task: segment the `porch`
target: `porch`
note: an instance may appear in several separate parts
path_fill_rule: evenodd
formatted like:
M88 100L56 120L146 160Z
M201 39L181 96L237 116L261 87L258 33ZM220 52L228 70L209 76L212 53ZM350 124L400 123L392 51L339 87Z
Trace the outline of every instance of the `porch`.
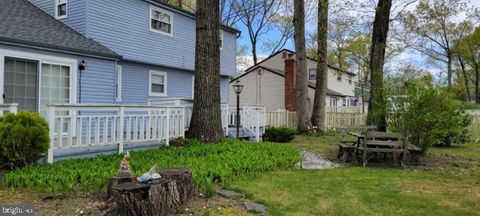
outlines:
M189 125L193 107L187 104L182 106L150 105L127 105L105 104L57 104L47 106L46 119L49 125L51 143L46 159L48 163L65 158L93 156L102 153L121 153L130 149L148 148L169 145L169 140L184 137ZM240 109L241 123L241 131L243 136L253 141L260 141L266 125L265 110L262 106L245 106ZM221 109L222 117L222 126L226 136L235 137L236 133L233 127L236 123L236 110L223 104ZM18 104L0 104L0 116L5 112L16 113Z

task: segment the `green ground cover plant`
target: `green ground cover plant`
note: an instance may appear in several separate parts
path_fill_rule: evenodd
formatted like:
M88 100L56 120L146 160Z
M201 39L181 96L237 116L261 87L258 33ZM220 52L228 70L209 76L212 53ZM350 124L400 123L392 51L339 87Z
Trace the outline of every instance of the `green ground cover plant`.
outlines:
M294 137L296 133L295 129L284 127L274 127L268 126L265 131L264 138L266 141L277 142L283 142L281 143L289 142L294 139Z
M155 165L159 168L172 168L187 167L192 169L195 185L208 196L214 193L216 183L228 183L237 177L269 171L283 170L293 166L297 162L301 160L297 150L290 146L266 142L262 143L256 143L244 141L238 141L231 139L227 139L219 144L205 144L198 141L189 141L189 145L184 147L167 147L158 149L132 152L131 165L132 170L137 176L148 170L151 166ZM76 159L61 161L48 165L33 165L5 174L3 181L4 186L16 189L49 193L70 192L75 190L99 192L104 190L107 179L117 173L122 155L110 155L108 156L98 156L94 158Z

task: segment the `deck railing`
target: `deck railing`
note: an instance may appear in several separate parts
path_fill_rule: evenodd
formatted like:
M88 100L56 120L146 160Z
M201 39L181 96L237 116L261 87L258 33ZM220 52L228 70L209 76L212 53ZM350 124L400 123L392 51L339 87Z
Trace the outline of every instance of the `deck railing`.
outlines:
M9 104L0 104L0 115L3 115L5 111L11 113L15 113L17 112L18 104L16 103L13 103Z
M122 154L125 143L157 142L168 145L171 138L183 137L185 132L185 109L182 107L148 106L136 105L111 105L89 104L81 104L77 105L49 105L47 117L49 125L51 142L47 157L47 162L53 162L53 149L67 149L83 147L111 145L118 145L118 151Z

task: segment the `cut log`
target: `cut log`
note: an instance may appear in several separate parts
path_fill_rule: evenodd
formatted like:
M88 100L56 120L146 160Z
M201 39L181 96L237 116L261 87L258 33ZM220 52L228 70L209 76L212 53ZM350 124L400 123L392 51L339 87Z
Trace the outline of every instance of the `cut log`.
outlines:
M194 188L192 177L192 173L191 169L185 168L182 168L178 169L166 169L159 171L159 174L164 178L170 179L176 182L177 188L180 196L181 204L185 204L191 196L193 194Z
M130 182L136 182L136 177L134 176L127 177L123 177L115 176L116 177L111 177L107 183L107 199L108 199L112 198L113 194L113 190L112 188L117 185Z
M131 182L117 185L113 187L113 195L118 207L120 215L136 216L171 215L178 213L182 206L175 181L168 179L164 179L162 178L158 184L143 184Z

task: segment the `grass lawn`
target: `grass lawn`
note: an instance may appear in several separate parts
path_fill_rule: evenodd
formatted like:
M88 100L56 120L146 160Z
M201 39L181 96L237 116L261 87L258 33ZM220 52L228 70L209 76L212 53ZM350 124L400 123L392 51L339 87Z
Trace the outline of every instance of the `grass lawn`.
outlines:
M266 204L271 215L438 215L480 215L480 206L478 202L480 198L480 144L473 143L450 148L432 148L426 160L427 165L423 167L412 167L404 170L397 168L379 168L350 166L328 170L301 170L270 172L258 177L234 182L227 187L246 193L253 200ZM322 137L298 136L290 145L300 149L305 149L325 156L330 159L335 159L338 138L333 136Z

